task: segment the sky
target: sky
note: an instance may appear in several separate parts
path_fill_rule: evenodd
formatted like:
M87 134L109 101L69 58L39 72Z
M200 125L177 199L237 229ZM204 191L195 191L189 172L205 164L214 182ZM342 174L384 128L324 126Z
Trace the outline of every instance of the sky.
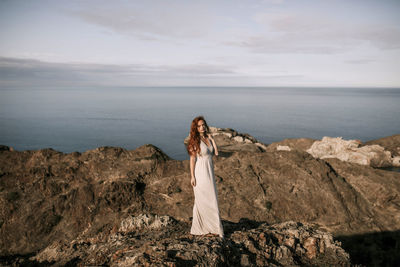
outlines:
M126 1L122 0L104 1L54 1L38 0L34 1L0 0L0 88L26 87L145 86L266 86L355 87L400 87L400 0L214 0L210 1L166 0Z

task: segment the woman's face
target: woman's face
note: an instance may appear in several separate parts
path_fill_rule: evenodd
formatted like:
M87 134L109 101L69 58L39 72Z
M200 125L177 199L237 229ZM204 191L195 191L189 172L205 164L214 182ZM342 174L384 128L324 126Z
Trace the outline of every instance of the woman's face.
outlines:
M197 124L197 128L199 132L200 133L204 133L206 130L206 126L204 121L203 120L199 120Z

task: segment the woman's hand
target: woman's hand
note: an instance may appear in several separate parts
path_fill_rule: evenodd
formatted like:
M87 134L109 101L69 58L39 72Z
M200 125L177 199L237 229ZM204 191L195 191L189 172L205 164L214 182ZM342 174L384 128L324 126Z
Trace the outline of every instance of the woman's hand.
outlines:
M214 152L215 156L218 156L219 155L217 146L212 136L210 135L209 137L214 148Z
M195 177L192 177L191 180L191 184L194 188L196 185L196 181Z

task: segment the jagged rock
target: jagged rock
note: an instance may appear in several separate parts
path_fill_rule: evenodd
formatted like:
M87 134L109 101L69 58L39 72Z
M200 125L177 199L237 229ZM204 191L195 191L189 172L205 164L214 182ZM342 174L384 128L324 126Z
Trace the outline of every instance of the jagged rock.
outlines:
M391 152L392 156L396 157L400 156L400 134L396 134L398 135L394 135L378 139L365 142L364 145L372 145L376 144L381 146L385 148L385 150L387 150Z
M171 218L170 216L160 216L156 215L150 216L145 214L141 214L137 216L130 216L126 218L121 222L119 230L121 232L131 232L137 230L144 229L142 228L151 229L159 229L166 226L174 223Z
M74 260L84 265L98 265L121 266L134 265L147 266L218 266L222 265L227 266L275 266L331 265L350 266L349 256L340 246L340 242L334 241L331 234L317 229L311 225L298 223L292 221L274 225L264 223L251 227L245 222L230 225L234 228L227 239L222 239L218 237L207 237L186 235L189 224L177 221L169 216L165 216L165 221L174 221L177 223L153 229L145 232L139 231L126 234L126 231L77 239L71 242L55 243L44 249L30 260L41 263L48 262L64 265ZM123 220L143 221L143 217L153 221L159 220L156 215L144 214L136 217L131 216Z
M81 153L74 153L66 154L50 149L46 149L35 151L0 151L1 176L0 185L0 214L1 226L0 251L3 255L8 252L23 254L32 252L54 240L65 238L75 238L77 234L89 225L93 225L100 229L127 212L140 212L146 209L143 195L146 185L144 181L148 175L156 174L157 165L168 160L168 156L152 145L144 145L131 152L121 148L103 147Z
M145 145L130 151L121 148L103 147L81 153L77 152L66 154L50 149L34 151L13 151L5 149L0 151L0 257L31 253L64 242L93 237L106 239L113 234L131 236L134 228L127 227L125 232L119 230L124 219L142 214L155 213L161 218L167 214L184 223L168 223L155 231L153 239L165 234L159 229L190 226L193 204L193 190L190 184L189 160L179 161L171 159L155 146ZM365 234L370 232L399 231L400 219L400 174L340 160L334 158L318 159L303 150L311 140L284 140L280 145L288 146L292 151L277 151L277 143L269 145L266 152L254 148L258 143L238 143L225 135L238 136L238 132L227 130L214 137L227 142L224 146L239 149L228 152L222 157L215 157L214 164L221 216L229 232L229 221L236 223L245 218L260 222L279 223L291 220L303 223L312 223L335 235ZM254 262L251 255L238 252L236 262L249 263ZM310 238L301 249L313 248L316 240ZM148 253L139 257L143 262L156 261L158 257L150 259ZM152 230L144 224L140 231L149 234ZM277 249L283 256L291 251ZM239 150L240 146L253 147L248 150ZM295 239L286 239L287 244L292 244ZM309 249L308 255L313 255L317 251ZM114 235L113 240L118 243L119 237ZM133 261L134 253L126 261Z
M320 141L315 141L312 146L306 151L315 157L323 159L330 158L337 158L343 161L346 161L363 165L369 165L375 167L385 167L392 165L391 151L387 151L382 147L378 145L370 145L359 147L361 142L357 140L344 140L340 137L334 138L329 137L325 137Z
M335 138L329 137L325 137L321 140L309 139L310 138L284 139L283 141L272 143L267 147L266 151L270 152L282 150L282 146L286 149L306 151L307 152L318 158L324 159L329 158L338 158L343 161L347 161L369 166L377 167L400 166L400 135L395 135L375 140L369 141L364 144L359 140L344 140L340 137Z
M390 151L392 155L392 165L396 167L400 167L400 134L396 135L394 135L366 142L365 143L364 145L379 145L385 148L385 150Z
M302 224L297 222L290 221L272 225L261 224L259 227L245 231L236 231L230 236L231 240L241 247L243 251L247 251L251 253L252 258L256 260L256 266L263 266L269 265L274 262L285 266L312 265L318 266L323 265L339 265L344 266L350 263L349 255L340 247L341 243L337 241L333 241L332 235L326 232L317 229L308 224Z
M223 156L231 155L232 152L241 151L255 152L259 152L266 151L267 145L259 141L252 136L246 133L240 133L232 129L228 128L220 128L209 126L210 133L214 138L217 144L219 152ZM189 140L189 136L187 136L184 141L184 143L186 146Z

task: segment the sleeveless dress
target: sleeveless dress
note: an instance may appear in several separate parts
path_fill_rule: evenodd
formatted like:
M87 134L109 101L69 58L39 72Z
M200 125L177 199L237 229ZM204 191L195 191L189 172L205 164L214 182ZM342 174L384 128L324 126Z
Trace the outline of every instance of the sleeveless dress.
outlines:
M218 196L214 174L214 169L212 157L214 150L210 140L210 147L202 141L200 143L201 153L196 157L195 170L196 185L193 188L195 197L193 209L193 219L190 233L194 235L201 235L211 233L217 234L223 238L224 236L218 205Z

